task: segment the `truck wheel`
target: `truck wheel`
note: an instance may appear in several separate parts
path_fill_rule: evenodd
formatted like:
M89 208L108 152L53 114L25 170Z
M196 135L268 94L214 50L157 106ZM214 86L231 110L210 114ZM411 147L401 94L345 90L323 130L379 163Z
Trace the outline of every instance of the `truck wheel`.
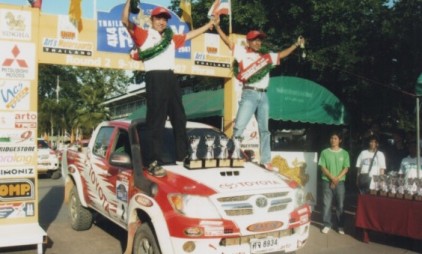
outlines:
M69 207L71 219L71 225L73 229L77 231L81 231L89 229L92 225L93 221L93 217L92 212L88 209L82 206L75 185L72 189L70 198Z
M160 250L158 246L157 241L154 235L154 234L147 223L143 223L136 231L134 239L133 254L161 254Z

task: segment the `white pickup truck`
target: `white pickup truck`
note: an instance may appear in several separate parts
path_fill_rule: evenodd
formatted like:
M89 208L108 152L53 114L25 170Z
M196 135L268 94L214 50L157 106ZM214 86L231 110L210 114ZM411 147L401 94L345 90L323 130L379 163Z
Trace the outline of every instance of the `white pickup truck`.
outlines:
M304 192L299 185L275 172L269 171L252 162L245 162L243 167L219 167L192 169L175 163L172 126L167 123L164 134L163 159L167 175L159 179L147 173L142 161L143 142L145 135L145 122L139 120L129 121L121 120L101 123L94 131L87 148L83 151L68 150L63 158L62 169L65 180L65 198L70 210L72 228L79 231L89 229L93 222L93 213L99 213L128 231L128 238L125 253L202 254L236 254L294 252L305 245L309 235L311 209L305 202ZM224 134L211 126L188 122L188 136L223 138ZM200 141L198 148L198 157L204 156L204 141Z

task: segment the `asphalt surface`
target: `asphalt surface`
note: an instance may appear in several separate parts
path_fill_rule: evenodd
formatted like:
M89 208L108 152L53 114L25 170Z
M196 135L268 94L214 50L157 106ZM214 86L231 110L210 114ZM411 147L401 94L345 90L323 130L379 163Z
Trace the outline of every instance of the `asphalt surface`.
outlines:
M43 246L44 254L118 254L123 253L126 240L126 231L117 226L100 216L96 217L95 222L92 228L86 231L78 232L71 229L67 207L63 202L63 179L56 180L40 178L38 186L39 190L39 225L47 232L48 238L48 243ZM374 254L422 253L422 241L418 241L401 237L370 232L371 243L365 243L361 241L361 232L354 227L354 211L356 202L355 197L348 195L346 202L346 208L347 214L345 231L346 235L341 235L332 229L328 234L321 234L320 213L317 206L312 215L312 222L309 239L305 246L296 254L338 253L345 254L365 253ZM4 248L0 248L0 253L17 254L32 254L37 253L36 245L30 245L28 246L17 246Z

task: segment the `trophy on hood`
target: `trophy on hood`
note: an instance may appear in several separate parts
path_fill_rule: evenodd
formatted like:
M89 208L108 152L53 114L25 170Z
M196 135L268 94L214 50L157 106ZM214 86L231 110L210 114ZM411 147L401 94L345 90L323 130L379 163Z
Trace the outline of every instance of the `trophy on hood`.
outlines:
M215 136L206 136L205 139L205 143L207 148L206 155L204 159L204 167L206 168L217 167L217 161L214 156L215 138Z
M242 137L234 137L233 140L234 145L234 149L231 158L231 166L234 167L243 167L244 165L244 160L241 151L241 143L243 139Z
M198 159L197 153L198 147L200 141L200 137L194 136L190 136L189 138L190 152L189 156L186 160L185 158L184 166L191 169L195 169L202 168L202 160Z
M217 160L218 164L218 167L230 167L230 160L228 154L228 149L227 147L229 140L227 137L223 136L221 136L219 140L219 142L220 152Z

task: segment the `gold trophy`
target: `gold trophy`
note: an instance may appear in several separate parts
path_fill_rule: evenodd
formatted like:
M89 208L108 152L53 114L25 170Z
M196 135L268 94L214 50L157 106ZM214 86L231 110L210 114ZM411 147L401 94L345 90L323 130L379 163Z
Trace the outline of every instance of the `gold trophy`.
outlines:
M227 137L221 136L219 141L220 143L220 152L217 160L218 164L218 167L230 167L231 165L230 159L228 159L228 152L227 145L229 140Z
M244 161L243 157L241 153L241 148L240 150L241 145L242 137L235 137L233 138L234 146L234 150L231 157L231 167L243 167L244 165Z
M184 166L191 169L195 169L202 168L202 160L198 159L197 155L197 151L200 140L200 137L195 136L191 136L190 138L189 136L189 142L191 149L189 157L185 159L184 164Z
M204 159L204 167L207 168L217 167L217 161L214 156L214 148L215 136L206 136L205 138L205 142L207 149L206 155Z

